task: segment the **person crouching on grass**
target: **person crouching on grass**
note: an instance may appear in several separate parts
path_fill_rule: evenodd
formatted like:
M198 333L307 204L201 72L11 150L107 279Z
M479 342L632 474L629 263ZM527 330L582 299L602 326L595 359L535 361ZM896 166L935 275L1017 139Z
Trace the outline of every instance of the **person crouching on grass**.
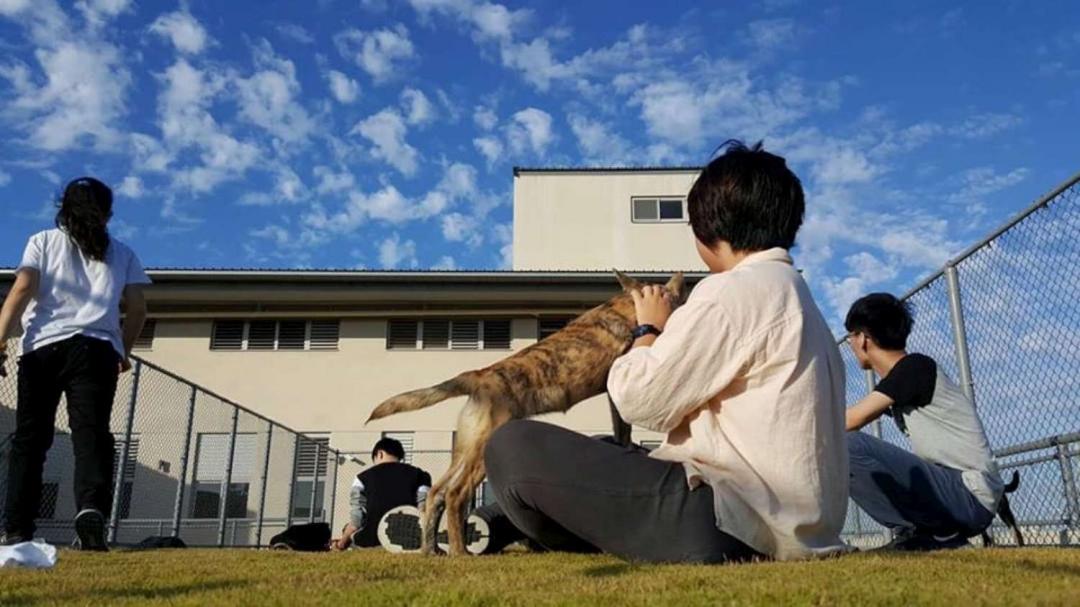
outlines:
M881 379L873 391L846 412L851 473L850 497L873 519L892 530L895 537L884 548L912 551L924 551L967 546L967 538L979 534L991 524L1004 488L983 427L973 403L928 355L907 352L907 340L914 323L907 305L889 293L874 293L857 300L850 308L845 321L848 342L862 369L873 369ZM899 428L909 437L913 453L857 430L889 412Z
M485 468L501 509L517 529L548 550L603 551L631 560L661 562L727 562L758 558L797 559L849 551L839 538L848 502L848 471L844 429L845 371L835 339L789 255L805 211L801 184L781 157L731 141L724 153L710 162L688 193L688 210L698 253L712 274L698 283L685 304L673 312L660 287L651 285L633 294L638 322L631 349L613 363L606 386L620 414L630 424L666 434L663 444L649 454L593 439L556 426L532 420L512 420L495 431L485 451Z
M58 204L55 228L31 236L0 314L0 371L5 369L7 341L16 335L16 322L21 316L23 332L21 354L18 363L18 390L16 424L8 470L4 534L0 541L5 546L32 540L41 499L43 464L53 440L55 416L61 396L65 394L75 457L76 548L95 551L106 551L105 522L112 509L114 440L109 426L119 373L130 370L129 353L146 319L146 306L141 286L150 282L133 250L110 235L106 227L112 216L112 191L97 179L85 177L68 183ZM120 313L122 305L127 313L121 329Z

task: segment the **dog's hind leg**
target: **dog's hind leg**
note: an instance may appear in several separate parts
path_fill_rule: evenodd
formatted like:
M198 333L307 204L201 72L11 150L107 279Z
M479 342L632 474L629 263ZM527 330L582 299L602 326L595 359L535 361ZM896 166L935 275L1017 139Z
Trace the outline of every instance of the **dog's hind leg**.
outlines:
M611 394L607 394L613 429L613 438L619 445L628 446L631 444L631 437L632 427L622 419L610 395Z
M508 414L486 400L470 400L459 416L457 449L456 454L462 467L457 469L454 477L448 481L446 489L446 518L450 555L465 555L464 529L468 502L475 494L475 490L484 477L484 450L492 433L509 418Z
M455 453L448 471L437 481L429 492L425 509L422 515L422 540L421 553L428 555L436 554L437 546L438 525L446 508L446 498L447 488L452 485L454 478L460 475L462 463L460 453Z
M448 488L446 500L447 504L447 526L449 545L449 555L454 556L466 554L464 536L465 525L469 502L474 498L476 488L484 478L482 447L471 454L466 460L465 466L459 483Z

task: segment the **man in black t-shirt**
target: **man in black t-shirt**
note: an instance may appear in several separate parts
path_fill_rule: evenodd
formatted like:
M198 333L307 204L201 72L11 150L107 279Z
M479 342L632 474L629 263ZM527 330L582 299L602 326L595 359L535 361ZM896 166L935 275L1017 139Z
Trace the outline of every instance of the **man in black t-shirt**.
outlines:
M374 447L372 454L372 465L358 475L354 481L350 494L350 520L343 531L342 537L331 542L331 547L341 551L352 545L360 547L379 547L378 529L380 522L388 512L401 506L422 507L431 486L431 477L427 472L402 461L406 456L401 442L391 438L381 438Z
M863 369L873 369L881 379L874 391L846 411L851 480L850 491L852 499L875 520L893 530L894 538L888 547L901 550L925 550L960 547L991 524L1004 488L982 425L972 402L929 356L906 351L906 342L914 322L906 305L890 294L874 293L855 301L846 317L847 341ZM909 438L913 453L857 430L886 413Z

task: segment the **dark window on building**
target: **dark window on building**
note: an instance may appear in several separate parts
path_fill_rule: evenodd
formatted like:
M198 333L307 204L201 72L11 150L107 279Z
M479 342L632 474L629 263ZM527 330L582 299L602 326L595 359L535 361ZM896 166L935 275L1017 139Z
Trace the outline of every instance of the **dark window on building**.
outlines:
M559 331L572 321L573 317L565 316L567 317L542 317L538 319L538 333L537 340L542 340L551 335Z

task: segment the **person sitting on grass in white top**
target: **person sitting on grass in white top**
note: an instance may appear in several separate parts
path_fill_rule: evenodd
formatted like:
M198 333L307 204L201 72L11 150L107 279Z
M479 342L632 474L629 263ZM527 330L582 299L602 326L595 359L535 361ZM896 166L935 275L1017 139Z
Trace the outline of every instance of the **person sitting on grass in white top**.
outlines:
M18 318L22 318L23 336L19 361L16 425L8 468L4 534L0 544L11 545L32 540L41 499L43 464L53 440L55 416L61 397L65 394L75 458L74 482L77 513L75 524L78 549L106 551L105 521L112 509L114 440L109 425L119 373L130 369L129 354L147 316L141 285L150 282L134 252L108 233L107 225L112 216L112 192L104 183L89 177L70 181L62 194L56 219L57 228L31 236L0 314L0 375L6 375L7 340L15 336ZM127 313L121 330L121 305Z
M658 285L634 293L638 325L629 351L614 362L606 386L621 416L632 425L667 434L662 446L648 454L590 438L559 427L532 420L510 421L494 433L485 452L485 468L502 511L521 532L549 550L603 551L631 560L666 562L724 562L760 558L797 559L848 551L839 538L848 504L848 471L844 419L845 374L837 343L789 255L805 213L801 184L781 157L731 141L723 154L708 163L688 194L688 209L697 251L712 274L698 283L684 305L673 311Z

